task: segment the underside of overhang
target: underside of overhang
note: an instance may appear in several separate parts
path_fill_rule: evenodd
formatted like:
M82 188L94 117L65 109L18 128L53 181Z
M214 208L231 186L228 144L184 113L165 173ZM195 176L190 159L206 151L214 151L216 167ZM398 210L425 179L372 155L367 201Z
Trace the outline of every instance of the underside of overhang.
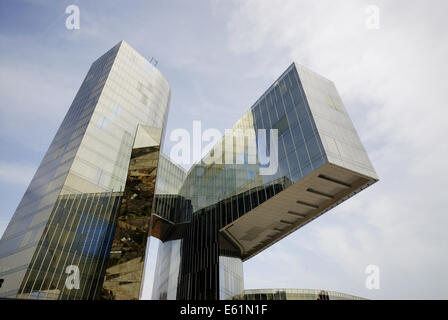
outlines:
M153 213L151 219L151 228L150 235L157 238L163 242L170 240L180 239L183 235L183 233L189 222L175 223L169 220L164 218L157 214Z
M223 236L232 241L234 245L240 249L243 260L247 260L296 230L363 189L377 181L377 180L346 169L333 164L327 163L310 174L231 223L220 230Z

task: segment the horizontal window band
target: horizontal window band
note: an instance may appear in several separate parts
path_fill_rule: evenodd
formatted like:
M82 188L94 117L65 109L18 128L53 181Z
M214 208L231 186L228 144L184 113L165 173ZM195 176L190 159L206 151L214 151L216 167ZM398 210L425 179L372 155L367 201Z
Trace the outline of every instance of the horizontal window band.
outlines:
M299 204L312 208L317 209L319 206L302 201L298 200L297 199L296 203Z
M329 199L334 199L334 196L327 194L323 192L318 191L310 188L309 187L306 191L323 197Z
M351 185L343 182L339 180L329 177L325 175L319 174L318 177L319 178L339 185L345 188L351 188Z
M296 212L292 211L288 211L287 213L293 215L295 215L302 218L306 217L306 214Z

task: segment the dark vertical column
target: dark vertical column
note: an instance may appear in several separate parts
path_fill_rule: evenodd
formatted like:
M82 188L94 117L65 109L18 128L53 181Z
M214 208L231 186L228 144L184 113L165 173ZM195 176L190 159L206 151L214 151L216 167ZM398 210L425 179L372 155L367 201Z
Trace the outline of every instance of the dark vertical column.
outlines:
M182 256L179 279L177 299L184 300L219 300L219 238L218 240L219 225L215 222L220 220L215 217L217 210L205 211L205 210L194 215L191 222L185 232L185 236L182 245Z

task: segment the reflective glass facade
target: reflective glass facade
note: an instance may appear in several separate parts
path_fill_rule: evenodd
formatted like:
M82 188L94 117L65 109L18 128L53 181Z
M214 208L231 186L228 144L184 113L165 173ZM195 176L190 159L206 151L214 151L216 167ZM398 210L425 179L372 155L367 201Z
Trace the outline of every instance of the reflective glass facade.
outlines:
M149 234L151 211L154 201L156 182L158 170L158 161L160 152L161 128L139 125L133 147L129 167L126 183L122 197L111 248L106 270L103 288L101 292L101 298L111 300L135 300L139 299L142 283L147 242Z
M144 125L162 131L167 119L170 91L168 83L158 70L125 42L121 41L93 63L38 169L20 203L0 242L0 278L4 280L0 290L0 296L41 299L85 299L98 298L102 290L103 279L117 223L121 213L119 209L126 184L131 156L135 146L138 125Z
M228 299L244 292L243 262L378 180L373 168L333 83L305 68L294 63L280 76L202 160L192 166L188 172L173 163L160 152L171 92L168 83L158 70L128 45L122 41L93 63L69 110L0 242L0 296L37 299L138 299L142 285L145 256L149 235L160 240L153 290L153 299Z
M323 290L307 289L256 289L252 290L245 290L242 294L232 297L232 300L366 300L366 299L359 297L343 293L332 291Z
M243 262L376 181L377 177L335 88L330 81L300 66L293 63L224 136L212 151L190 169L178 193L159 199L153 213L154 225L157 225L157 237L164 242L159 249L156 279L157 283L154 287L153 299L227 299L243 291ZM276 129L278 146L278 168L266 173L273 161L276 148L270 149L276 137L269 134L259 136L260 131ZM249 161L253 147L258 150L256 162ZM223 159L232 159L232 161L214 162L221 153ZM270 164L261 160L263 156L270 157Z

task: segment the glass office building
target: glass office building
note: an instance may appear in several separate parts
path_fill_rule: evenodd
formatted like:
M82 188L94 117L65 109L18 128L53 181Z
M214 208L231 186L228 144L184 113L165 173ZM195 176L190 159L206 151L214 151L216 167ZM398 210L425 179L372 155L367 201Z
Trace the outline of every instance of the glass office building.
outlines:
M258 289L246 290L240 295L232 297L232 300L302 300L367 300L360 297L334 291L321 290L311 289L291 289L287 288L285 289Z
M243 262L378 180L375 172L333 83L300 65L293 63L254 104L212 150L189 170L176 198L180 204L174 208L170 206L156 206L153 211L153 220L158 226L163 243L160 247L155 276L157 281L153 289L153 299L227 299L240 294L244 290L243 275ZM250 161L254 147L257 161ZM266 133L272 129L277 133L272 136ZM228 158L232 161L215 161ZM274 162L273 171L269 169Z
M94 299L104 295L108 298L138 298L139 277L143 250L147 236L150 211L147 207L152 201L155 178L160 141L167 118L170 95L170 88L167 81L157 69L125 42L121 41L92 64L61 125L0 241L0 277L3 281L0 290L0 297L43 299ZM144 177L146 204L142 204L138 195L132 202L143 205L138 208L124 208L122 198L133 190L135 178ZM119 268L132 272L128 279L114 282L112 278L123 279L116 274ZM121 242L116 235L126 236L126 241ZM106 268L108 277L104 282Z
M168 111L171 90L166 80L155 67L124 42L120 42L93 64L0 242L0 296L39 299L139 299L149 235L160 240L152 297L156 299L227 299L240 295L244 291L243 262L378 180L375 172L333 83L294 62L234 125L205 157L186 172L160 152Z

